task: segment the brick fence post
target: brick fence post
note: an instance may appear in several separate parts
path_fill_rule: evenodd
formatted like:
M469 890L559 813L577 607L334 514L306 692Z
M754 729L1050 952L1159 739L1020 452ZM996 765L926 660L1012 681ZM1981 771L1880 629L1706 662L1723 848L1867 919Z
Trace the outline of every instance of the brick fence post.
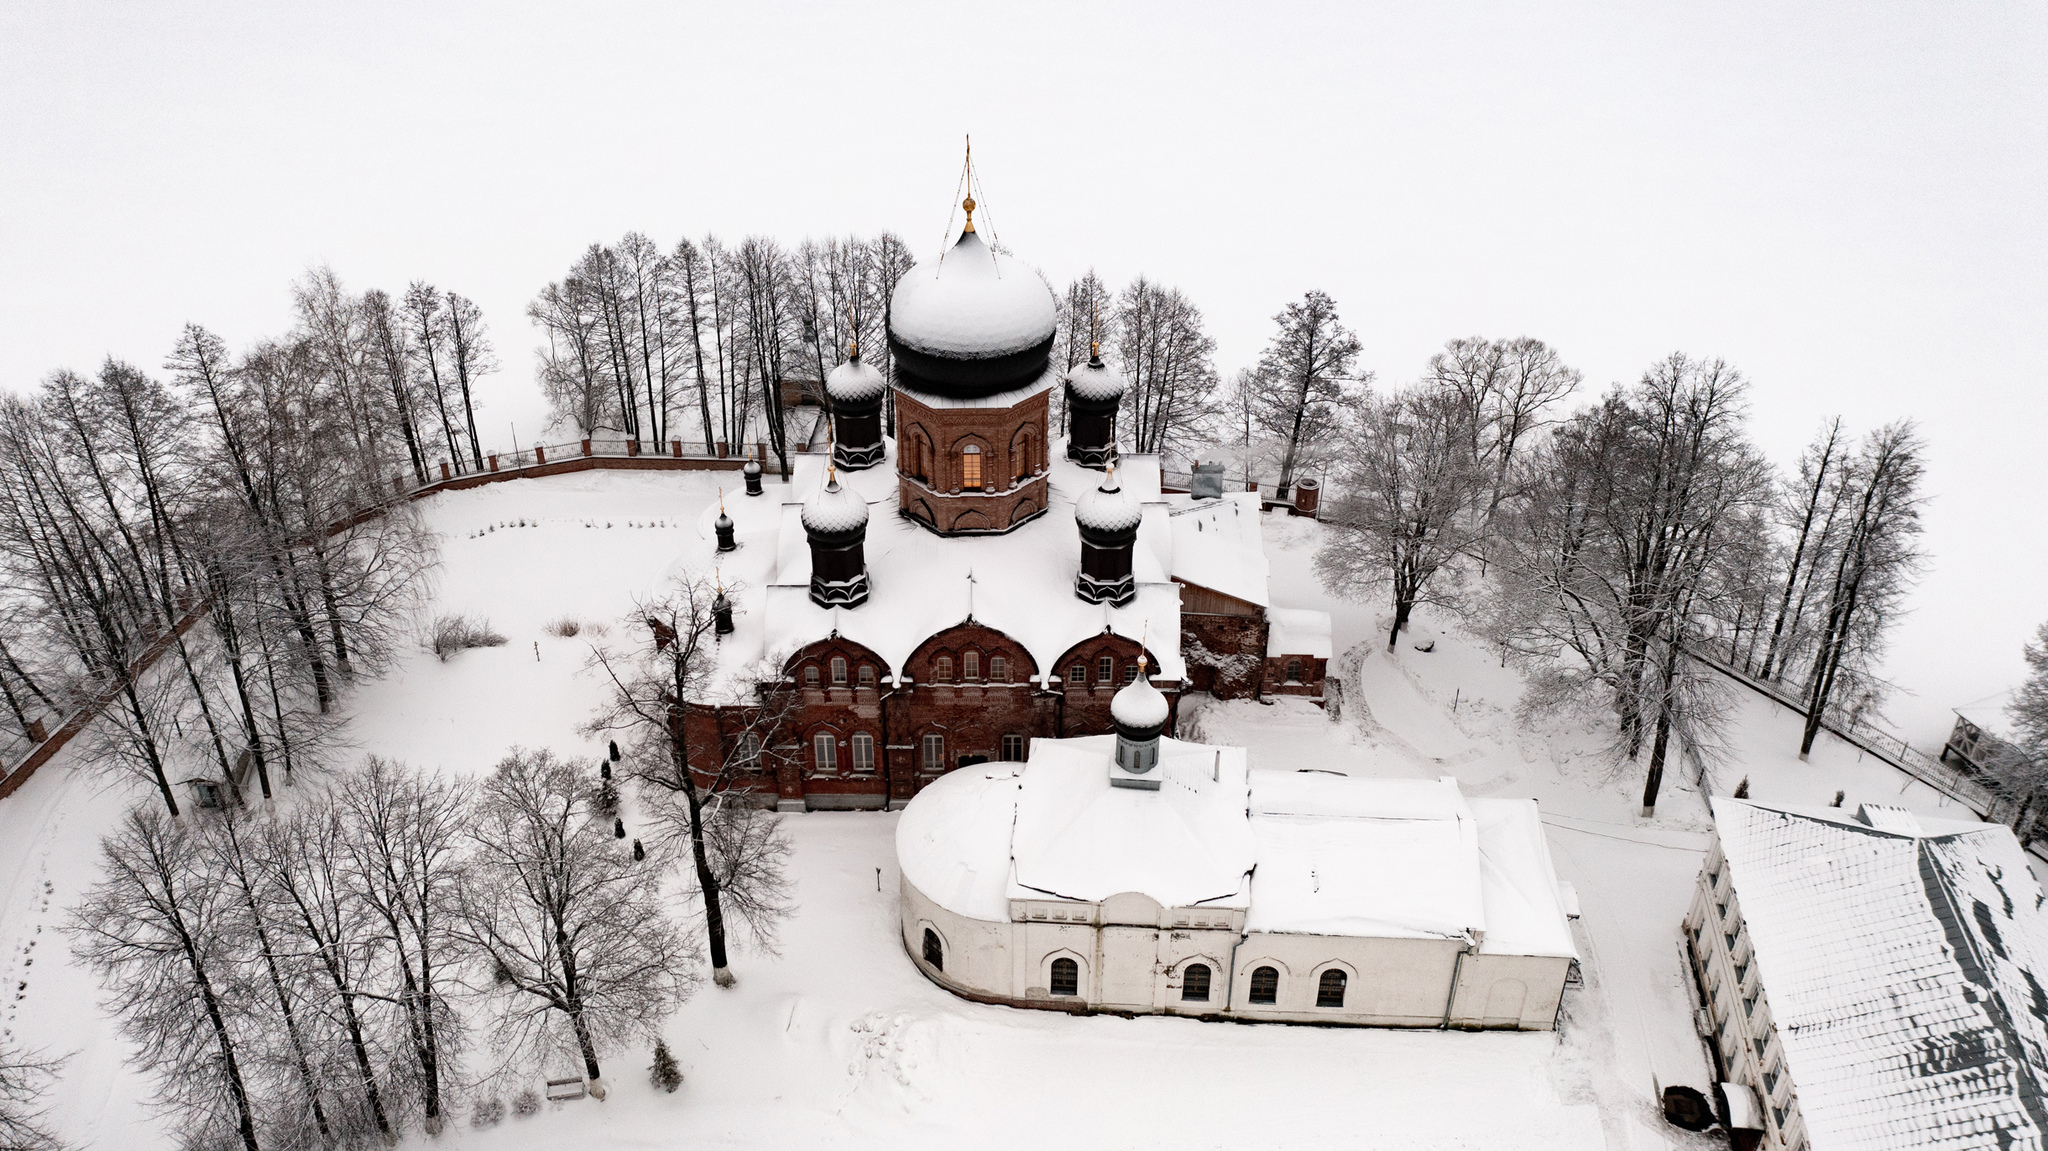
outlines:
M540 445L536 445L534 449L535 457L535 465L545 464L545 448Z
M672 456L679 459L682 457L682 441L679 439L672 439Z
M444 461L439 463L439 468L442 480L447 481L451 476L449 464Z
M592 453L591 441L588 437L581 440L582 453L585 457L589 457Z

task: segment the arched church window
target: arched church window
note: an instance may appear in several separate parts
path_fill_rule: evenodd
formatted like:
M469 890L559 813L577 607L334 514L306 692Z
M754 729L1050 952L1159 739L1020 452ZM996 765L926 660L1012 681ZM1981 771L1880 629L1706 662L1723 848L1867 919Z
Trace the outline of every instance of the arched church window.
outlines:
M1286 678L1288 682L1302 682L1302 662L1298 659L1290 659L1286 665Z
M1197 963L1188 966L1183 972L1181 997L1183 1001L1196 1002L1206 1002L1210 997L1211 969L1208 965Z
M734 756L734 762L747 771L759 771L761 767L761 742L758 735L750 732L741 734L736 741Z
M853 771L858 774L871 774L874 770L874 741L871 733L855 733L851 738L852 766Z
M820 683L820 669L815 665L807 665L804 670L804 682L806 687L817 687Z
M989 681L996 683L1007 683L1009 679L1008 664L1006 657L999 655L993 655L989 661Z
M1347 973L1339 969L1330 969L1322 973L1319 982L1316 1007L1339 1008L1344 1006L1347 977Z
M944 736L937 734L927 734L922 741L922 767L925 772L935 774L942 772L945 767L945 745Z
M1074 959L1062 957L1054 960L1051 965L1049 986L1050 994L1054 996L1075 996L1079 995L1078 984L1078 964Z
M938 656L934 662L934 677L936 682L943 683L951 683L953 676L953 662L950 656Z
M963 653L962 660L963 679L970 682L980 679L980 654L974 650Z
M864 664L859 668L858 677L859 686L866 688L873 688L876 683L876 675L875 668L871 665Z
M1253 971L1250 982L1249 1002L1258 1005L1274 1005L1277 1001L1278 975L1277 968L1270 966L1260 966Z
M1013 439L1010 450L1012 467L1015 481L1022 482L1032 474L1032 440L1028 431L1020 430Z
M970 444L962 449L961 468L961 489L979 491L983 487L982 453L979 446Z
M836 686L844 686L847 682L847 672L848 668L847 661L842 657L835 656L830 660L831 682Z
M1068 669L1067 683L1071 686L1086 687L1086 669L1085 664L1077 662Z
M922 945L924 961L936 970L944 971L943 946L935 931L929 928L923 930Z
M1099 684L1108 685L1114 683L1115 669L1115 661L1112 655L1104 655L1099 658L1097 680Z
M836 750L836 738L830 734L820 733L814 737L814 762L815 770L820 773L829 773L836 772L837 763Z

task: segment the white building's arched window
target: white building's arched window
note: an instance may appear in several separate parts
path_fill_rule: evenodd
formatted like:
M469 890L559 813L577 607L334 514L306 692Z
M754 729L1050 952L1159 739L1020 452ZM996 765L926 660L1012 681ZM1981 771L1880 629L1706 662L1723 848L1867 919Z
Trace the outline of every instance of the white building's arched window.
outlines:
M1205 1002L1209 1000L1212 969L1206 964L1196 963L1188 966L1183 971L1181 1000L1189 1002Z
M944 971L944 953L943 944L934 930L930 928L925 928L922 937L923 960L935 969Z
M1279 976L1277 968L1270 966L1261 966L1252 971L1248 999L1251 1004L1260 1005L1273 1005L1277 1003L1277 995Z
M1340 1008L1344 1006L1347 981L1347 973L1339 969L1331 969L1323 972L1319 980L1316 1006L1326 1008Z

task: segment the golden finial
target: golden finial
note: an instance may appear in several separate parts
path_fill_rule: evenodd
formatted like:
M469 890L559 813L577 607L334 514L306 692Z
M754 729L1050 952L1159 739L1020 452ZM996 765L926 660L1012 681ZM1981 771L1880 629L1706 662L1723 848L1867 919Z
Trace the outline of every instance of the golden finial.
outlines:
M1091 359L1099 360L1100 356L1100 341L1091 341Z
M968 233L974 232L975 228L972 216L976 204L970 193L964 200L962 205L966 213L966 222L964 231Z

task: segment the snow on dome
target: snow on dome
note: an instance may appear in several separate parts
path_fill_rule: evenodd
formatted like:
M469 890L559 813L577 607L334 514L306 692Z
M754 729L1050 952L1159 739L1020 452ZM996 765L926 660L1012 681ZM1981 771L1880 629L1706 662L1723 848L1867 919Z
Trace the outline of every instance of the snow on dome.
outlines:
M1072 369L1066 376L1066 382L1073 395L1085 401L1106 402L1121 399L1126 389L1126 382L1120 374L1098 359L1091 360Z
M1137 503L1126 497L1116 482L1113 471L1105 476L1102 485L1083 494L1075 503L1075 517L1080 525L1098 532L1111 533L1134 530L1141 522L1142 510Z
M1142 729L1160 728L1167 722L1169 711L1168 701L1149 681L1148 677L1141 675L1116 693L1112 700L1111 711L1112 718L1119 726Z
M914 349L935 355L979 359L1024 352L1052 338L1056 323L1056 307L1051 289L1036 271L991 251L971 230L938 259L921 261L899 280L892 294L888 322L892 336Z
M861 361L856 353L853 357L835 367L828 373L825 385L827 393L836 404L863 404L879 398L886 392L887 384L881 373L874 367Z
M812 500L805 503L801 513L801 521L807 531L825 534L840 534L864 527L868 523L869 513L866 502L857 494L840 486L835 476Z

